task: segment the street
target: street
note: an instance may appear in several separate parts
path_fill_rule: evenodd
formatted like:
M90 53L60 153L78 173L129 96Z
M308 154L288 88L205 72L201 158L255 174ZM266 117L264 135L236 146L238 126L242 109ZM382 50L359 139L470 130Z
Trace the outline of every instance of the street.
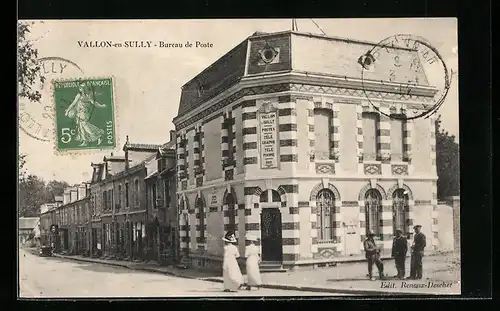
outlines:
M223 284L199 280L182 278L154 273L144 272L100 264L86 263L52 257L38 257L25 250L20 250L19 267L20 298L104 297L108 298L139 297L191 297L266 296L330 296L334 294L299 291L294 291L267 289L255 289L251 291L244 290L232 293L226 293L222 291Z

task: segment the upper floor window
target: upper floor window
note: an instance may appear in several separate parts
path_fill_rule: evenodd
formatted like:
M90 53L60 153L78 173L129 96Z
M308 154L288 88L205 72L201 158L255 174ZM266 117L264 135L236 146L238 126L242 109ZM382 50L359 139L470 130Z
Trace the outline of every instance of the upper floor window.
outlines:
M331 155L331 128L333 115L331 109L315 108L314 111L314 121L315 143L315 159L322 160L327 160L332 158Z
M170 199L171 201L170 190L169 181L167 180L164 181L165 200L164 205L165 203L165 207L169 208L170 206Z
M393 118L391 118L391 129L390 133L391 137L391 159L395 161L403 161L403 137L405 122L398 114Z
M127 208L130 206L130 202L129 201L130 197L128 196L130 196L129 185L128 183L125 183L125 204Z
M116 208L118 211L121 208L122 204L122 186L120 185L118 185L118 198Z
M134 182L134 191L135 201L135 205L138 206L139 204L139 181L137 178Z
M379 128L379 114L372 112L365 112L362 114L363 120L363 160L373 161L377 159L378 148L377 139L377 135Z
M151 187L152 194L151 198L152 202L152 206L155 210L157 207L157 201L156 203L157 197L157 186L155 182L153 185L152 183L152 189Z

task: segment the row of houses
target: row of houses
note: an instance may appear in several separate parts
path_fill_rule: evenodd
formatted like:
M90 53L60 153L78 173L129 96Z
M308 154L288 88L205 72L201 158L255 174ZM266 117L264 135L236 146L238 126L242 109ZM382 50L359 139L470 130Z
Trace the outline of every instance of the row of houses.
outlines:
M92 179L88 182L65 190L62 202L46 204L42 207L40 224L41 228L42 244L51 245L58 251L70 254L130 260L152 260L162 263L172 262L178 259L179 251L177 232L177 216L175 194L175 139L162 145L151 145L131 143L128 139L123 147L124 156L117 156L112 153L99 163L91 163Z
M259 245L263 263L293 266L332 262L343 256L363 256L363 241L369 231L374 231L384 252L390 252L394 231L401 228L412 239L412 226L419 223L428 237L428 249L437 251L441 247L437 192L435 118L410 118L431 108L438 89L429 83L416 50L395 45L386 48L389 52L378 55L375 63L362 63L360 56L376 47L376 43L291 31L273 33L254 33L183 86L177 115L174 119L175 131L170 131L170 141L163 145L133 144L127 139L123 149L124 156L111 155L92 165L93 177L86 190L87 194L55 208L44 217L59 225L58 244L72 252L87 252L92 256L110 256L132 260L163 260L186 258L197 267L221 266L223 246L221 237L230 229L236 232L240 254L244 253L244 234L251 233L261 238Z

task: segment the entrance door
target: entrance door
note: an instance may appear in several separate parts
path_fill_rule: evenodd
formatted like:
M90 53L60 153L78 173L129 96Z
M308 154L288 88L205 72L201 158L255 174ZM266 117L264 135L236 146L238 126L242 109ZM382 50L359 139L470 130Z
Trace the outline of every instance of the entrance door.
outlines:
M281 214L278 208L263 208L261 215L261 221L262 261L273 262L282 262L283 254L282 245L281 222Z
M69 234L68 229L64 229L63 232L63 239L64 249L67 250L69 249Z

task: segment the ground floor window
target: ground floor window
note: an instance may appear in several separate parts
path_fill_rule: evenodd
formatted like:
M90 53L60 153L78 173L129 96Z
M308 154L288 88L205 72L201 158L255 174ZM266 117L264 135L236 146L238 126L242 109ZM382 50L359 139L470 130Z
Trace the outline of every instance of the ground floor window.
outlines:
M365 199L365 232L366 236L370 231L374 233L376 237L380 237L381 233L381 222L380 224L381 219L380 215L382 211L382 198L379 191L375 189L370 189L366 192Z

